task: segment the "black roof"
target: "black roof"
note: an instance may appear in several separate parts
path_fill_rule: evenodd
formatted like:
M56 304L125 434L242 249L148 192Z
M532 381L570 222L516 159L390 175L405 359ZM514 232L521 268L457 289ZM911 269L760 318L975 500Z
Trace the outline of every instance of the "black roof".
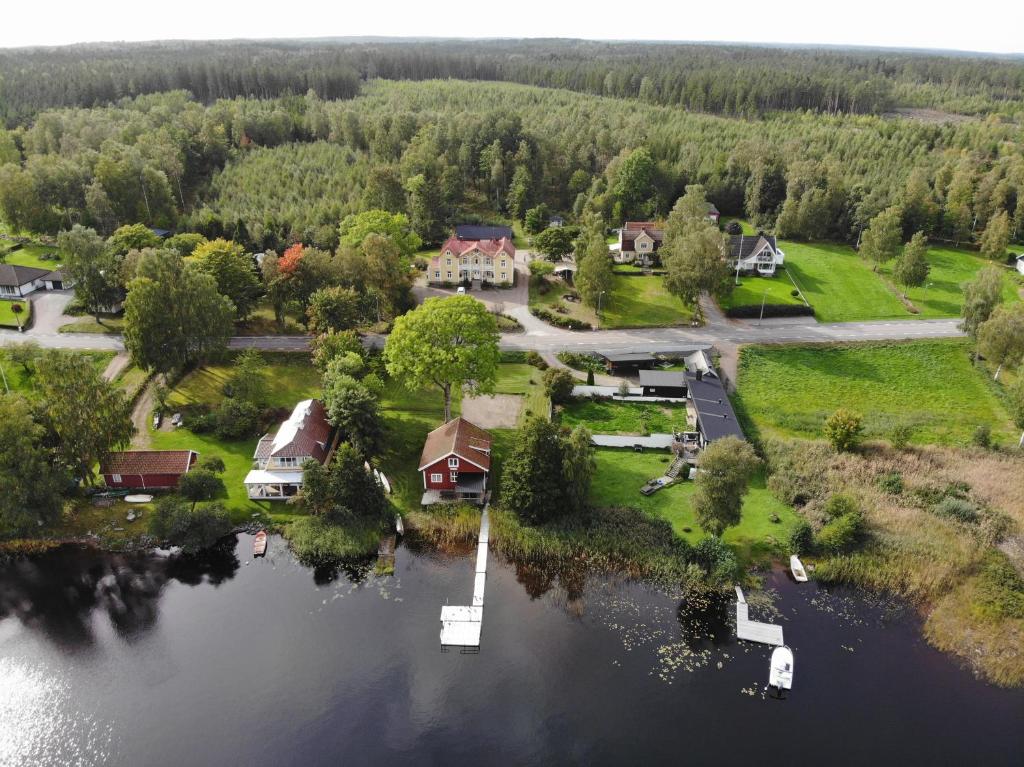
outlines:
M695 375L687 373L686 376L690 399L695 409L700 430L708 442L728 436L735 436L741 439L745 439L721 380L716 376L703 375L699 380Z
M492 239L497 240L504 238L513 239L513 232L510 227L504 226L464 225L458 225L455 229L455 237L461 240L485 240Z
M646 387L677 387L681 388L686 386L687 382L685 372L679 371L640 370L639 373L639 381L641 386Z
M626 352L613 352L611 353L600 353L603 358L609 362L614 363L627 363L654 362L656 359L654 355L650 353Z
M50 270L18 265L0 264L0 285L15 287L27 284L50 274Z
M773 250L777 250L776 240L775 236L760 234L755 235L733 235L730 239L730 254L732 258L746 258L761 247L761 241L766 240Z

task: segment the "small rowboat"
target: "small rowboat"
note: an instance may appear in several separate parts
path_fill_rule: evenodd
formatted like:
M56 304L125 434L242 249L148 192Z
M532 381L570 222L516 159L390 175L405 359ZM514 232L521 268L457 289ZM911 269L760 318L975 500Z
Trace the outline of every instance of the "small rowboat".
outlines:
M265 555L268 537L265 531L261 530L255 535L253 543L253 549L254 557L260 557Z
M395 526L396 532L400 535L404 535L404 524L402 519L400 515L396 515L395 522Z
M794 658L791 649L784 645L775 648L771 656L769 686L775 688L781 697L782 691L791 689L793 680Z
M790 557L790 566L792 575L797 582L808 582L808 577L806 571L801 561L798 556L795 554Z
M124 501L128 503L148 503L153 500L153 496L146 494L132 494L124 496Z

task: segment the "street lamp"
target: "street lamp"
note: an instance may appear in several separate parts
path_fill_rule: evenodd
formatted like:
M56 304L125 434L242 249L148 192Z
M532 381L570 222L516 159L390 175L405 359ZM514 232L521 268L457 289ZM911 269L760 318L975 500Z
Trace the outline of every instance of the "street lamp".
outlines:
M602 298L606 291L601 290L598 297L598 301L597 314L599 320L600 318L601 312Z
M930 282L925 285L925 287L922 299L922 306L926 301L928 288L929 288L934 284Z
M765 306L766 298L768 290L767 291L767 287L764 292L762 302L759 319L757 324L760 326L763 319L764 310Z

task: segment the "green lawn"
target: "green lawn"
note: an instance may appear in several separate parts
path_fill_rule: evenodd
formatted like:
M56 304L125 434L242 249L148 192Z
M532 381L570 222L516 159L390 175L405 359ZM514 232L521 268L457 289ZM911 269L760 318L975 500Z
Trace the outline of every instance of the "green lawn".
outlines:
M595 454L597 465L591 487L591 502L600 507L634 507L651 516L662 518L670 523L675 533L692 544L705 537L695 518L690 499L695 487L694 482L686 481L668 487L649 496L640 495L639 489L647 480L663 475L669 464L669 452L651 451L640 453L625 450L598 449ZM796 512L780 502L766 489L764 475L757 475L744 502L741 524L724 532L724 540L739 551L746 560L767 553L776 542L784 544L797 520ZM781 520L777 523L770 520L772 513Z
M733 287L729 295L720 301L721 307L726 310L740 306L760 306L763 300L766 304L785 305L803 305L803 300L790 294L795 288L784 270L773 277L765 277L745 276L740 278L740 284Z
M866 437L887 438L895 424L909 424L914 430L912 441L921 444L968 444L977 425L988 424L996 437L1014 437L1006 412L984 370L971 366L968 342L959 339L901 343L874 343L850 345L752 346L741 349L736 403L741 419L748 419L760 434L821 438L823 420L840 406L863 414Z
M919 317L956 317L960 315L962 304L962 285L974 278L979 270L991 263L974 251L944 247L930 247L928 251L928 259L931 269L925 286L910 289L907 293L908 298L920 311ZM1004 283L1004 301L1017 301L1017 288L1011 272L1008 268ZM894 261L879 268L879 272L891 281Z
M565 301L562 296L569 294L576 295L576 290L560 279L551 277L546 280L549 287L548 291L542 294L531 281L529 288L529 306L545 308L554 313L558 307L565 310L559 313L586 323L592 326L597 323L595 310L585 306L579 301Z
M614 275L612 289L602 302L601 328L654 327L690 324L694 312L678 298L668 293L664 286L664 279L660 276L634 276Z
M0 366L3 370L8 385L11 391L28 395L35 391L34 376L30 374L19 364L13 363L4 348L0 347ZM99 373L103 372L114 356L114 352L96 351L86 352L67 352L88 360ZM0 392L4 391L2 378L0 380Z
M681 403L656 403L622 402L603 400L579 399L565 406L560 412L561 422L568 426L584 425L593 433L606 434L641 435L652 433L668 433L686 430L686 406Z
M825 322L861 321L876 319L908 319L913 317L899 299L872 270L871 265L860 257L849 246L823 243L810 244L783 241L779 243L785 254L786 270L797 284L810 304L814 307L818 321Z
M0 326L7 326L17 328L19 325L24 326L28 323L31 317L31 303L26 301L19 301L2 299L0 302ZM23 310L20 315L16 315L13 309L16 306L20 306Z
M519 395L524 396L523 418L530 414L546 416L551 405L542 385L542 371L530 365L523 363L504 363L499 366L495 393Z
M58 333L88 333L111 334L119 334L123 332L124 322L123 316L117 315L102 315L102 322L97 322L95 318L91 316L82 317L72 322L58 327Z
M16 250L6 252L1 259L6 264L39 268L53 271L59 264L59 260L52 257L56 252L55 248L37 244L29 243Z
M320 392L320 377L318 371L312 366L308 354L264 353L263 357L268 366L268 403L270 407L291 409L298 401L318 396ZM168 401L169 406L176 407L203 404L211 406L217 406L224 398L224 387L231 374L232 364L228 361L222 364L206 366L186 376L175 388Z

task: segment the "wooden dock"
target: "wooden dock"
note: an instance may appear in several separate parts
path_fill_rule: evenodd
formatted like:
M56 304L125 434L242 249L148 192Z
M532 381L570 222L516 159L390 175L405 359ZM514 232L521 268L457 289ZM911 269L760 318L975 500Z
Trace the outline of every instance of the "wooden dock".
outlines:
M489 519L487 505L482 512L475 568L473 596L471 606L458 606L446 605L442 607L441 618L442 626L440 636L442 649L447 647L478 648L480 644L489 542Z
M748 614L749 608L741 588L737 585L735 589L737 598L736 609L737 639L752 641L781 647L784 643L783 636L783 627L779 625L760 622L750 620Z

